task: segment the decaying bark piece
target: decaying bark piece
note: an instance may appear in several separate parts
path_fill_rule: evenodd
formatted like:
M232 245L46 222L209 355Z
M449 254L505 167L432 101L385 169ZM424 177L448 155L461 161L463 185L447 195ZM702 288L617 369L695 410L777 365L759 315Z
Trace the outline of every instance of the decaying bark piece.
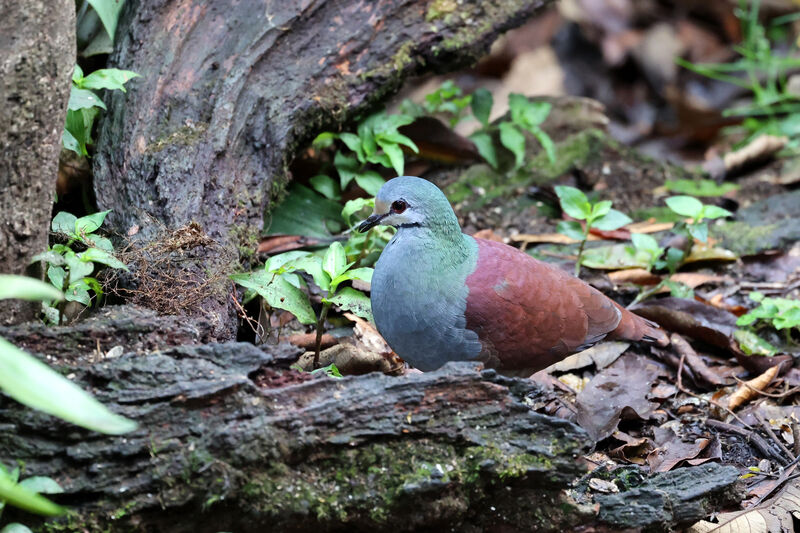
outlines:
M288 180L287 166L296 148L324 129L334 128L381 101L397 89L405 78L424 69L451 70L477 59L500 33L523 22L549 0L506 0L482 2L318 0L301 2L198 0L165 3L159 0L127 1L110 64L143 75L130 83L128 93L116 91L108 97L109 109L102 126L95 163L95 186L101 209L114 209L107 221L123 234L138 226L140 237L151 237L161 223L171 230L195 220L226 249L253 253L269 200ZM201 307L218 325L218 338L232 338L235 321L225 294L229 284L220 283ZM198 264L220 261L218 254L207 253Z
M75 3L69 0L45 1L32 0L23 2L5 1L0 4L0 121L4 125L0 139L0 274L24 274L33 255L46 250L62 134L70 88L70 81L75 60ZM4 301L0 309L0 324L18 323L31 318L38 307L25 301Z
M242 343L174 347L148 353L129 353L90 364L71 362L63 369L113 409L140 422L140 429L125 436L111 437L89 433L0 397L0 458L24 461L26 475L52 475L67 492L54 498L72 508L74 515L60 519L72 530L201 532L324 531L392 531L433 530L484 531L499 524L509 531L559 531L599 521L596 507L568 501L563 492L586 468L577 459L588 452L591 444L585 432L570 422L535 413L527 405L540 394L532 381L500 377L492 371L479 372L469 364L450 365L431 373L392 377L375 373L337 380L321 376L312 379L287 368L299 351L284 344L261 349ZM653 512L653 527L667 527L679 520L703 518L703 503L733 484L716 476L715 482L686 496L664 496L661 515ZM676 497L695 511L668 518ZM122 346L136 343L135 337L112 340ZM607 523L618 524L612 513L602 517ZM104 329L114 317L93 324Z

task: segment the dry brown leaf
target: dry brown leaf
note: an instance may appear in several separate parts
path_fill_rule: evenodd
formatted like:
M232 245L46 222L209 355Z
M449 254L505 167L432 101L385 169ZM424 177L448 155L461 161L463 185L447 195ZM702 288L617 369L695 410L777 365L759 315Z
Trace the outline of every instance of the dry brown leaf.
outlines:
M727 172L740 168L746 165L753 164L764 161L770 158L786 146L789 138L769 135L760 135L747 145L735 151L727 153L723 158Z
M655 222L655 219L650 218L646 221L633 223L626 226L627 229L632 233L643 233L647 234L670 230L676 225L672 222Z
M572 244L580 242L579 241L558 233L549 233L547 234L519 234L511 236L510 240L514 242L519 242L529 244L539 243L560 244ZM587 240L591 241L604 240L590 233Z
M777 375L781 365L775 365L766 370L765 372L755 378L740 384L735 391L730 397L728 401L728 408L732 410L736 408L758 396L758 391L764 390L772 381Z
M613 363L630 345L630 343L615 341L611 341L598 344L580 352L571 355L547 368L548 372L556 371L561 372L565 372L586 367L594 364L598 369L602 369Z
M627 283L632 283L638 285L656 285L661 281L661 277L642 268L634 268L630 269L615 271L608 274L609 279L616 284Z
M794 531L793 518L800 519L800 480L794 480L774 497L763 504L748 510L732 513L726 513L718 515L719 523L713 523L706 521L699 521L686 531L689 533L790 533Z

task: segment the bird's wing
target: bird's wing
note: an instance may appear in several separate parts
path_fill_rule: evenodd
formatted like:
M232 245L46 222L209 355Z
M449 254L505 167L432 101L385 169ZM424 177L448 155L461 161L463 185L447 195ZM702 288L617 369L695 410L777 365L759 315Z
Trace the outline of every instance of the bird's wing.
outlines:
M580 280L557 268L536 260L515 248L497 242L475 239L478 244L479 253L476 269L467 279L469 290L466 309L467 327L475 331L491 355L500 358L500 368L543 368L569 354L585 348L601 340L620 323L621 312L609 298Z

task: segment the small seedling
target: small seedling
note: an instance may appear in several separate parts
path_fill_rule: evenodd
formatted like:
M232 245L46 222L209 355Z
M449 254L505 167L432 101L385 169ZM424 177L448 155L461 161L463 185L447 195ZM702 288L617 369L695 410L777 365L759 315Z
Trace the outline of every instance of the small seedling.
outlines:
M93 144L92 135L92 128L100 109L107 109L102 100L93 90L99 89L120 90L125 92L124 84L139 75L130 71L115 69L100 69L84 77L82 69L75 64L65 126L62 135L62 143L64 147L82 156L88 156L87 145Z
M233 281L246 288L251 289L264 298L269 306L290 311L302 324L315 324L316 330L314 369L318 367L321 342L325 321L331 306L336 305L372 322L370 299L363 293L351 287L340 287L343 282L354 280L371 281L373 269L366 267L353 268L355 261L349 263L342 243L333 242L321 257L308 252L289 252L271 257L267 262L264 269L254 272L229 276ZM322 298L322 306L319 315L315 314L308 296L301 288L303 281L295 272L304 272L311 276L314 282L326 294Z
M739 318L736 325L743 326L748 326L752 325L758 321L762 321L771 325L777 330L784 330L786 336L787 342L792 342L791 334L791 330L800 328L800 301L781 298L766 297L762 293L756 292L750 292L750 299L760 304L758 306Z
M612 202L607 200L594 203L590 202L584 193L576 188L568 186L556 186L555 191L559 199L562 210L577 221L559 221L556 231L580 242L574 275L579 276L584 247L590 231L593 228L605 231L612 231L632 222L628 216L621 212L612 208ZM582 225L579 221L584 221Z
M64 291L66 301L75 301L87 306L91 305L92 298L89 291L93 291L98 302L103 294L102 284L93 275L96 262L108 267L127 271L127 266L113 255L113 245L108 238L95 234L110 211L103 211L79 218L67 212L59 212L54 218L51 224L51 230L67 239L67 244L55 244L46 251L33 257L33 261L45 261L48 266L46 273L47 278L54 287L60 291ZM60 322L61 312L54 301L44 302L45 317L53 323ZM73 250L74 245L87 248L79 253Z
M669 208L677 214L691 219L680 224L673 229L676 233L685 228L689 235L693 238L703 242L707 242L708 236L708 224L705 220L721 218L732 216L731 212L723 208L712 205L706 205L696 198L689 196L682 195L667 198L666 203Z

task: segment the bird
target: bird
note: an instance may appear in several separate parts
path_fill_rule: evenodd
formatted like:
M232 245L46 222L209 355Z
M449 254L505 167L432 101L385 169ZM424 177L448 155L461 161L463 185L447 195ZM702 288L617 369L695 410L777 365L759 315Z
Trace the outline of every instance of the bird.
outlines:
M397 355L413 367L422 371L436 370L449 361L476 361L507 375L528 376L572 354L583 350L605 339L654 342L663 345L668 343L666 333L655 323L635 315L577 277L506 244L474 237L463 233L454 210L444 194L435 184L415 176L401 176L386 181L375 196L373 213L356 228L363 233L377 225L393 226L398 230L385 247L375 265L370 288L371 307L377 329Z

